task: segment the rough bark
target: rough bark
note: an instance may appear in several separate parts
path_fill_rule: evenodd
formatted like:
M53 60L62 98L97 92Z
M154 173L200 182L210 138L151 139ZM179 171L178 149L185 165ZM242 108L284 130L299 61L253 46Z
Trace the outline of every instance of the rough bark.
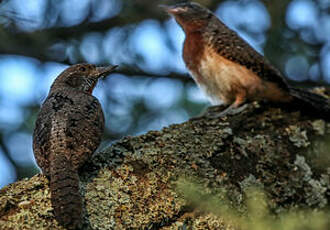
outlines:
M84 197L85 211L85 229L177 229L184 226L188 229L232 229L231 225L226 225L222 216L203 209L199 204L188 199L178 187L177 181L184 179L195 182L203 195L222 196L224 191L231 204L239 210L244 210L245 191L248 186L256 186L263 189L269 200L268 204L275 213L295 207L322 209L329 207L328 203L330 196L330 123L320 119L306 116L299 112L253 103L243 113L222 119L209 119L191 120L181 124L172 125L160 131L152 131L140 136L124 138L93 157L80 171L81 191ZM39 174L29 179L23 180L7 186L0 191L0 229L63 229L55 222L50 200L50 195L47 178Z

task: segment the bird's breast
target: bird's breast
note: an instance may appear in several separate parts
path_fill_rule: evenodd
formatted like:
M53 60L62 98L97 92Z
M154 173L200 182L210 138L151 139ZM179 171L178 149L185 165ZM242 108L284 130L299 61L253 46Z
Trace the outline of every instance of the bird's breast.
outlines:
M222 104L220 103L230 104L234 102L237 94L243 91L249 96L253 98L261 90L262 84L261 79L254 73L243 66L227 59L221 56L210 47L206 47L202 55L198 64L195 68L190 68L188 64L187 66L190 72L196 82L199 86L208 96L213 104Z

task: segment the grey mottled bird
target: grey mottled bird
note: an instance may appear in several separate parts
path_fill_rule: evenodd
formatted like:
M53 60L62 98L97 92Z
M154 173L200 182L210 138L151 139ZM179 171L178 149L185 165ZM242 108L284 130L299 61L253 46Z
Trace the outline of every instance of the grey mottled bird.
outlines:
M79 181L78 170L95 151L98 147L100 143L104 128L104 115L98 99L91 94L100 77L105 76L112 72L116 66L102 67L96 67L90 64L76 64L66 69L56 78L51 87L49 94L42 106L37 118L33 135L33 149L36 160L42 171L50 179L51 200L56 220L62 225L69 229L75 229L80 227L82 223L82 200L79 190Z

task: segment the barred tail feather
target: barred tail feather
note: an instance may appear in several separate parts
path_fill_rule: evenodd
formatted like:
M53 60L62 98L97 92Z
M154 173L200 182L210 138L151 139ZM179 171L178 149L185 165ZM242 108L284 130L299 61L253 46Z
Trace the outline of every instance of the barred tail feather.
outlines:
M330 120L330 100L322 96L315 93L310 92L306 90L297 88L290 88L290 93L294 98L293 103L294 105L299 107L303 112L305 112L316 115L323 118L327 120Z
M78 172L74 168L69 160L67 160L65 156L57 153L50 163L50 179L51 201L54 211L56 220L63 226L69 229L76 229L81 227L82 221L82 200L81 196L79 192L79 179Z

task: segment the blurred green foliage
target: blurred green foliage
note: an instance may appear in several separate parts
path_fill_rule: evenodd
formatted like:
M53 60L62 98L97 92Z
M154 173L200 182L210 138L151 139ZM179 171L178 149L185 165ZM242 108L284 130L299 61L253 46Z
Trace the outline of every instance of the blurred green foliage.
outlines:
M272 201L268 199L262 189L255 187L247 187L244 192L244 201L238 206L237 204L233 204L227 196L225 190L206 189L195 179L181 178L176 182L177 191L184 197L188 204L190 206L201 211L214 214L224 221L227 225L239 230L326 230L330 228L330 212L325 210L321 211L317 210L313 210L301 209L293 207L291 209L283 210L277 213L273 211L276 204L272 203Z

